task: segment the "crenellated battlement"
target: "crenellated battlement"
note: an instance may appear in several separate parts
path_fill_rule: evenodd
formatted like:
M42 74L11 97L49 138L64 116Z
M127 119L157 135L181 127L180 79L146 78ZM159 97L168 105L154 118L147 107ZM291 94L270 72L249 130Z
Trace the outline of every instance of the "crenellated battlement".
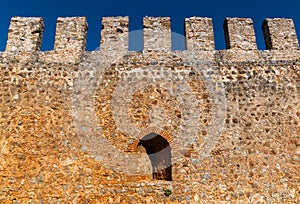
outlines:
M39 51L41 46L42 36L44 28L43 18L29 18L13 17L11 20L8 33L8 38L6 46L6 52L13 54L18 54L22 53L29 52Z
M295 50L299 49L299 45L298 41L294 24L292 19L282 19L278 18L272 19L267 18L264 22L262 27L264 32L264 36L267 49L286 50L291 49L295 49Z
M188 50L192 50L196 49L199 50L210 51L215 49L214 42L214 38L212 20L211 18L190 17L192 18L186 18L185 21L185 30L186 42L186 46Z
M115 51L122 52L126 52L128 49L128 42L129 22L129 18L127 17L104 17L102 20L101 40L100 47L102 51L107 51L111 52Z
M129 17L102 17L100 50L86 51L88 25L86 17L61 17L57 19L55 39L53 51L41 51L44 23L42 18L13 17L10 22L6 50L0 53L0 197L1 203L146 203L207 203L229 201L233 203L300 203L300 172L300 50L293 20L283 18L267 19L261 24L267 50L258 50L252 18L226 18L223 25L226 49L216 51L213 18L193 17L184 19L186 50L172 50L171 18L167 17L144 17L143 22L143 51L129 51L130 24Z
M40 51L44 27L43 18L13 17L10 23L6 48L5 53L11 55L28 54ZM57 20L54 50L49 53L59 55L65 59L72 55L76 59L85 51L86 43L86 37L88 25L86 17L69 17L65 18L59 17ZM263 23L262 27L267 50L298 50L299 46L294 24L292 19L278 18L273 19L267 18ZM224 28L226 43L226 49L233 50L253 51L257 50L256 39L252 19L248 18L226 18L224 21ZM128 49L129 22L129 17L104 17L102 20L101 41L100 45L101 51L116 52L126 52ZM215 46L213 28L213 23L211 18L193 17L185 19L185 33L187 50L215 51ZM171 51L171 19L167 17L146 17L143 19L144 29L144 51L160 50L161 51Z

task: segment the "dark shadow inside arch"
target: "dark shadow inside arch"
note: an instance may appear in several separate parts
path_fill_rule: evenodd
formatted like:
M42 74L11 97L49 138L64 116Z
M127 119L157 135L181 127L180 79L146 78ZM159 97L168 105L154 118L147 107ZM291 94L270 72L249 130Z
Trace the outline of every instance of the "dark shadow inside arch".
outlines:
M140 141L138 145L140 145L144 147L151 161L152 169L152 173L153 179L160 180L164 180L171 181L172 179L172 170L171 153L171 149L169 144L167 140L160 135L155 133L150 133L142 138Z

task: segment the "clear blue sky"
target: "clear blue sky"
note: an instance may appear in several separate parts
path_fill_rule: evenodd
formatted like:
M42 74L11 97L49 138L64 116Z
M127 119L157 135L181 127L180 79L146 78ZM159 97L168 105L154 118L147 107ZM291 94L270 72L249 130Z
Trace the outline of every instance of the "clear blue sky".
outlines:
M89 24L87 46L87 50L93 50L99 46L100 39L101 19L104 16L123 16L128 15L130 19L130 31L142 29L142 18L147 15L150 16L167 16L171 17L172 31L181 34L184 32L184 18L193 16L212 17L214 26L216 49L225 49L225 44L223 26L223 21L225 17L248 17L253 18L259 49L265 49L261 27L264 18L282 17L289 18L293 18L295 24L298 31L298 39L300 35L300 0L249 0L245 1L241 0L183 0L179 1L163 0L140 1L132 0L127 1L123 0L107 0L103 1L95 0L51 0L47 1L39 0L4 0L0 8L0 49L2 52L5 48L9 23L11 16L39 16L44 17L45 27L42 50L52 50L55 31L56 18L60 16L86 16Z

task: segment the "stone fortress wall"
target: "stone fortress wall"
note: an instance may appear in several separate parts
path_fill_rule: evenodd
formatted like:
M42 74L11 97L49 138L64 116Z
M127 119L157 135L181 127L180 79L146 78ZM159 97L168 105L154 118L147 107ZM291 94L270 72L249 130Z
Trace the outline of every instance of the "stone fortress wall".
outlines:
M30 202L55 203L219 203L223 202L245 203L295 203L300 202L300 150L299 146L300 128L300 50L292 19L266 19L262 25L267 50L258 50L252 20L248 18L225 18L224 25L227 50L215 50L212 19L208 18L192 17L185 20L186 51L171 51L170 17L144 17L144 50L140 52L128 52L129 17L105 17L102 21L100 51L85 52L87 21L85 17L58 18L57 22L54 51L40 52L42 36L44 27L42 18L12 17L9 29L6 50L0 54L0 136L0 203L26 203ZM151 158L139 143L152 132L160 135L158 142L169 145L165 154L171 158L172 181L152 178ZM171 189L171 195L164 194Z

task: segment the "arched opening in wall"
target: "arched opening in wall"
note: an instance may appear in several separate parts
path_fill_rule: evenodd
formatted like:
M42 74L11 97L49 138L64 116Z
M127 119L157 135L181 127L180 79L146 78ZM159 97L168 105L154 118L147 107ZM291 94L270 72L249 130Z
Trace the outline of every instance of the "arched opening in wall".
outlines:
M140 145L144 147L145 148L151 162L152 168L152 175L153 179L160 180L164 180L171 181L172 179L172 170L171 153L171 149L169 143L165 138L160 135L153 132L145 136L140 140L138 145Z

